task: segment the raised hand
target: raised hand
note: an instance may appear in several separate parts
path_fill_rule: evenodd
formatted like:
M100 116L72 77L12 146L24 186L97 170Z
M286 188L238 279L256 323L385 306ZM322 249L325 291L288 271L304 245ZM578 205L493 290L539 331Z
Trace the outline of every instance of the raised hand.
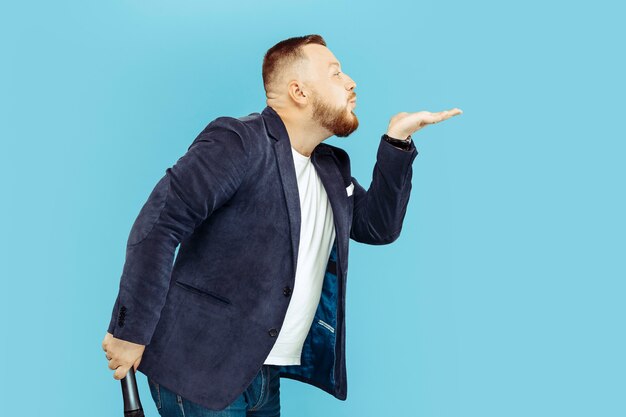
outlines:
M438 112L419 111L414 113L402 112L397 114L392 117L388 126L387 135L393 138L402 139L406 139L415 132L430 124L434 124L463 113L459 108L453 108L455 109Z

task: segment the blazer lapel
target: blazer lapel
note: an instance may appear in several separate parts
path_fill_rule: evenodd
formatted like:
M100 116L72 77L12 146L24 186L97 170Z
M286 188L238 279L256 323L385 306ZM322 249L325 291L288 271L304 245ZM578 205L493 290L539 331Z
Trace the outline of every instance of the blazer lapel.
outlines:
M276 156L283 189L287 206L290 224L290 231L293 257L293 267L295 272L297 264L297 258L299 242L301 221L301 211L300 202L294 163L291 148L290 141L288 140L278 140L274 145L274 149Z
M274 141L273 148L276 158L283 190L286 202L290 226L293 271L296 272L298 250L300 234L301 216L301 212L298 187L290 141L284 124L274 109L267 105L262 112L264 122L269 135Z
M349 235L348 220L348 200L346 191L340 171L330 150L317 145L312 155L312 161L321 180L325 189L332 208L336 235L337 247L337 265L344 265L344 261L348 244ZM338 271L343 270L339 266Z
M301 210L294 162L289 137L283 122L273 108L268 106L261 112L269 134L275 141L273 146L281 179L289 217L294 271L296 270L298 249L300 236L301 216ZM348 236L347 211L348 202L345 187L341 174L330 149L319 145L313 151L311 160L325 189L332 208L339 255L340 259L344 251L344 239Z

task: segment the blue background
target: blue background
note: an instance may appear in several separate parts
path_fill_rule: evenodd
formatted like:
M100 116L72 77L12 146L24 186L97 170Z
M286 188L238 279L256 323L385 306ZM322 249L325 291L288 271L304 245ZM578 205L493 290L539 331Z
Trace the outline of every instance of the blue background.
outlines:
M375 247L352 242L347 300L348 401L342 402L314 387L283 378L280 384L284 416L626 416L624 293L626 235L624 185L625 172L623 10L616 2L471 2L205 1L151 1L24 1L0 5L0 118L2 198L0 227L2 343L0 349L2 415L101 416L122 415L120 382L113 379L101 347L118 287L129 229L153 186L207 124L218 116L243 116L266 107L260 68L266 49L287 37L319 33L357 84L359 128L351 137L327 139L350 152L355 178L369 186L378 142L391 116L402 111L462 109L465 113L414 134L419 154L414 162L413 190L401 237L391 245ZM138 376L146 415L157 416L143 373Z

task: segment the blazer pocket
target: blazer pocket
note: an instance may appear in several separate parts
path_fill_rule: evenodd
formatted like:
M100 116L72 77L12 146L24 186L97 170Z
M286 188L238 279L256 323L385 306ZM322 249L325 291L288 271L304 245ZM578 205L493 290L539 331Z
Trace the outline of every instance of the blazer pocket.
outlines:
M354 184L353 185L352 181L348 187L346 187L347 196L349 197L352 196L354 187Z
M179 281L175 281L175 284L184 289L202 296L210 298L218 301L224 304L230 305L231 301L227 298L221 295L195 287L183 282Z

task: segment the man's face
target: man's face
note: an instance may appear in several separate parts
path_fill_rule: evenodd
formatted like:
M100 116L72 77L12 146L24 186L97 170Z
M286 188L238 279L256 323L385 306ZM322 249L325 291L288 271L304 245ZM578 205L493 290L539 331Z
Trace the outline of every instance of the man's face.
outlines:
M309 59L312 83L309 88L313 90L310 98L312 107L312 116L315 121L338 137L346 137L356 130L359 124L358 119L353 110L356 105L354 91L356 84L348 75L342 72L340 64L333 54L324 45L310 44L303 48Z

